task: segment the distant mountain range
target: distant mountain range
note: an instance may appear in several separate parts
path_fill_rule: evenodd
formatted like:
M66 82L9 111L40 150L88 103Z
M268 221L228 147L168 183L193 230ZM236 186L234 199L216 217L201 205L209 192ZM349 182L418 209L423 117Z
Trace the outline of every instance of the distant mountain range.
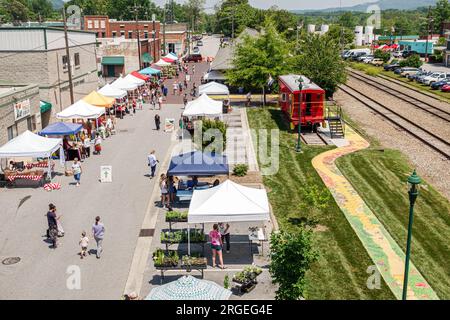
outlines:
M380 0L372 2L353 6L338 8L340 7L329 8L317 10L312 9L306 10L291 10L291 12L303 14L309 12L334 12L342 10L343 11L347 11L366 12L369 5L378 5L381 10L391 9L406 10L413 10L422 7L434 6L436 4L436 0Z
M51 0L52 4L54 9L61 9L63 7L64 3L64 1L62 0Z

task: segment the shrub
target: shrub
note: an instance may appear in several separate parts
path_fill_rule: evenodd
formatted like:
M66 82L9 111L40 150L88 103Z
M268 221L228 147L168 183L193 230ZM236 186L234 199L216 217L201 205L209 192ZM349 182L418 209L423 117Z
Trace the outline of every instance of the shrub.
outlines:
M236 176L241 177L246 176L249 168L247 164L238 164L234 167L233 172L233 174Z
M222 153L220 152L226 149L226 136L227 126L223 121L218 120L205 119L201 121L202 139L201 144L197 141L193 141L204 151L206 148L213 149L208 151L214 151L218 153ZM219 130L223 140L222 150L215 150L214 143L216 137L214 136L211 137L207 135L214 132L207 132L211 129L217 129ZM195 140L196 136L194 133L193 139ZM200 129L199 127L194 128L196 130Z
M379 49L374 52L374 57L377 58L382 59L385 63L389 61L391 57L390 53Z
M229 274L225 275L224 282L224 287L225 289L229 289L230 287L229 280L229 276L227 275Z
M418 55L413 55L399 62L400 67L410 67L419 68L422 66L423 62L420 60L420 56Z

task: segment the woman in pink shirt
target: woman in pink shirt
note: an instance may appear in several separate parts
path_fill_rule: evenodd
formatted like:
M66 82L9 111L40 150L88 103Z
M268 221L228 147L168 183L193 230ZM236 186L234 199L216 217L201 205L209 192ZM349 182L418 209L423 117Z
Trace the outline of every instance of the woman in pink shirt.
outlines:
M219 267L222 269L225 269L223 262L222 249L223 245L220 232L219 231L218 224L213 224L213 229L209 234L210 239L211 243L212 255L212 263L213 267L217 266L215 262L216 260L216 253L219 257L220 265Z

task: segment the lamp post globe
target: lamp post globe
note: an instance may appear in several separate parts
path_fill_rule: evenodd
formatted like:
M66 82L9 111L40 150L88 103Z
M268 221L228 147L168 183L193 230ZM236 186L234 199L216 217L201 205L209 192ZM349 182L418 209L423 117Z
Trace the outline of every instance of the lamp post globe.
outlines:
M412 229L414 214L414 205L416 200L419 193L418 188L421 182L421 178L417 174L415 169L412 174L408 177L407 181L410 188L408 192L410 205L409 216L408 230L407 239L406 253L405 258L405 268L403 285L402 300L406 300L407 294L408 277L411 246L412 233Z

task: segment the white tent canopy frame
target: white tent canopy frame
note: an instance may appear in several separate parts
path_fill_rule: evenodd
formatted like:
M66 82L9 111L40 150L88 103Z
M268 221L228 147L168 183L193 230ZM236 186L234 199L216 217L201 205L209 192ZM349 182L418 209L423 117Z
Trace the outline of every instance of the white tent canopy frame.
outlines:
M267 194L265 189L257 189L243 186L235 183L230 180L228 180L223 183L215 187L204 190L194 190L190 204L188 214L188 253L190 256L190 234L189 225L199 223L236 222L261 222L270 220L270 208Z
M200 86L199 89L199 93L200 95L204 94L211 95L224 95L229 96L230 92L227 86L216 82L210 82L208 83Z
M129 82L138 85L136 86L141 86L145 84L145 80L140 79L132 75L133 74L128 74L124 79Z
M82 100L77 101L77 102L58 113L57 113L56 117L59 119L97 119L106 112L104 107L97 107L92 105Z
M206 94L202 94L200 97L193 101L188 102L183 112L183 116L191 117L200 116L198 117L205 116L213 116L222 117L223 113L223 106L222 102L209 98Z
M132 82L129 81L122 77L118 78L118 79L111 83L111 87L112 86L119 89L127 91L132 91L136 89L137 89L138 85L136 83Z
M107 84L97 91L99 93L107 97L118 99L124 98L127 94L127 92L126 91L113 86L109 84Z
M57 150L62 148L62 139L58 138L46 138L33 133L28 130L8 142L0 148L0 158L28 157L37 158L48 158L48 175L51 179L51 167L50 163L51 155ZM60 151L60 157L64 157L64 153Z

